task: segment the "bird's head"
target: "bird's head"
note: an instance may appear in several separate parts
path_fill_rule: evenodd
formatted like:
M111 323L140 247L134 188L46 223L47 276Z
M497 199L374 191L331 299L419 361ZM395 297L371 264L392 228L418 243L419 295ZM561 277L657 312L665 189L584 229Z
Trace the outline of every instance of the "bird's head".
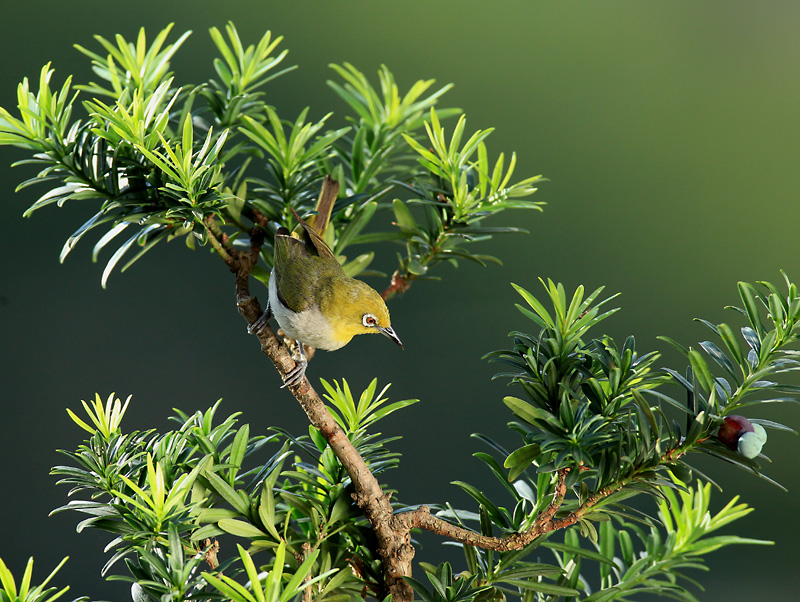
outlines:
M324 297L320 305L320 309L329 322L336 338L342 341L342 346L358 334L370 334L379 333L388 337L402 348L403 344L391 326L389 312L385 302L377 292L364 282L350 278L338 279L329 294Z

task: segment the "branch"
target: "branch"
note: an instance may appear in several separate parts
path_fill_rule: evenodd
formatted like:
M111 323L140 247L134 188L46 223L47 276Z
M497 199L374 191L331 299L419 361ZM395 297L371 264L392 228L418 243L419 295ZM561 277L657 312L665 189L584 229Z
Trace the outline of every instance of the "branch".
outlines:
M516 533L502 537L487 536L453 524L431 514L428 506L421 506L417 510L397 515L409 528L418 527L471 546L497 551L517 550L523 548L546 533L574 524L586 510L574 512L559 520L553 518L560 508L566 495L566 477L570 469L564 468L558 471L558 477L553 497L547 508L536 519L530 529L521 533Z
M501 537L487 536L451 523L430 513L430 509L424 505L413 511L396 516L409 528L420 528L464 544L488 550L501 551L520 550L538 538L550 532L566 528L577 523L601 501L620 490L631 481L635 479L635 475L599 490L589 497L575 510L559 518L555 517L562 504L566 494L566 477L571 468L563 468L558 471L558 477L553 498L545 511L535 519L534 524L526 531ZM675 461L688 452L674 448L666 451L661 457L661 463Z
M402 577L411 575L411 562L415 552L407 529L398 529L389 497L383 491L375 477L307 379L303 378L301 382L287 387L301 405L312 425L320 431L350 477L355 489L354 500L371 524L378 541L378 551L383 563L386 588L396 602L405 602L413 599L413 591ZM249 293L249 275L257 261L264 234L263 228L256 226L251 232L251 247L249 252L226 249L211 226L210 231L211 237L225 252L220 255L234 274L237 306L240 314L250 326L257 321L263 312L257 299ZM272 361L278 371L284 378L294 368L295 363L286 347L270 326L266 325L256 333L263 353Z
M313 589L308 583L311 579L311 572L309 572L304 579L302 583L306 584L303 590L303 602L313 602ZM302 564L307 559L311 552L311 547L308 542L303 542L302 547L302 553L298 559L299 564Z
M396 294L405 292L410 288L412 280L399 272L399 270L395 270L391 278L390 285L385 290L381 292L381 296L384 300L388 300Z
M203 222L208 235L209 241L213 249L218 253L229 268L235 273L238 266L236 255L236 251L229 242L227 235L223 233L211 215Z

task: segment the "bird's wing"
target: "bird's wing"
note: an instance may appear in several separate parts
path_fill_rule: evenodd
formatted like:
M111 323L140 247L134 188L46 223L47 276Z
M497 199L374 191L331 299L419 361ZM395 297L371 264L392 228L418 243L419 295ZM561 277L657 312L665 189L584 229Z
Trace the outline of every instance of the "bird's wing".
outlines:
M286 229L280 229L276 234L274 242L274 257L276 285L279 299L284 306L295 312L300 312L313 306L319 304L320 286L329 280L332 274L338 277L344 275L342 269L328 248L329 256L318 255L309 251L305 243L290 235Z
M307 237L306 244L314 249L309 248L306 250L314 252L320 257L328 259L335 259L335 256L323 239L317 232L315 229L303 221L293 208L290 208L293 214L306 233Z

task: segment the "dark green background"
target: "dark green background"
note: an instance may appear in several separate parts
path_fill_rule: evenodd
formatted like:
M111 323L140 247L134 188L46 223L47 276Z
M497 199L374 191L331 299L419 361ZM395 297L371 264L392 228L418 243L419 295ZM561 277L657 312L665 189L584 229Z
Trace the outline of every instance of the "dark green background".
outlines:
M173 63L178 83L195 83L212 76L209 27L234 20L243 38L253 43L267 28L283 36L297 70L269 87L271 101L286 118L310 104L315 117L344 108L324 83L330 62L349 61L370 75L385 62L405 88L420 77L457 84L445 102L466 110L469 130L494 126L489 151L518 151L518 177L542 173L549 178L536 197L548 203L544 213L508 213L495 221L524 225L532 233L499 239L481 249L504 258L504 267L441 267L441 283L421 283L391 305L393 322L407 347L404 353L380 337L362 337L335 354L320 353L310 368L310 377L346 378L359 389L374 376L392 385L391 399L418 397L423 402L382 424L384 434L403 434L404 465L386 478L406 502L467 501L449 482L457 479L492 485L471 453L482 448L468 434L479 431L512 443L504 425L510 417L500 400L507 390L480 355L506 344L508 330L532 328L512 307L517 300L509 280L539 293L538 276L619 293L623 311L604 324L612 336L636 335L640 350L667 349L654 337L666 333L689 345L708 336L691 318L736 321L724 305L737 302L736 280L778 280L781 267L797 278L797 214L800 77L800 6L795 2L463 2L138 2L121 9L108 2L14 2L2 7L0 107L14 108L16 84L52 59L57 83L72 72L83 82L89 75L87 63L71 44L93 47L92 34L133 36L142 24L152 36L168 22L195 32ZM90 264L91 241L82 243L62 266L57 257L64 239L95 210L79 203L21 218L37 191L12 192L30 170L5 166L25 155L17 149L0 150L0 255L0 390L2 394L0 528L0 556L19 574L27 557L35 554L40 577L65 554L72 557L56 583L72 583L71 594L122 600L127 586L105 583L97 576L104 533L74 534L75 515L46 515L65 501L66 487L55 488L47 469L61 461L54 448L74 448L82 435L64 413L98 392L133 396L125 428L165 427L170 408L204 409L223 396L223 411L241 410L254 429L275 423L300 433L306 428L299 408L284 391L236 312L231 277L221 263L203 250L190 253L179 243L159 247L124 274L113 274L107 291L99 288L102 265ZM758 511L725 531L777 541L775 547L733 547L710 556L711 574L693 573L707 588L701 600L793 599L799 585L795 540L800 522L794 501L800 486L796 465L800 444L795 436L773 432L765 450L773 459L769 474L790 488L787 494L745 473L707 462L726 490L715 498L716 509L737 492ZM768 408L757 415L799 425L800 414L794 407ZM436 563L441 547L431 541L416 558ZM379 262L389 270L394 250L386 246ZM684 366L669 352L660 365Z

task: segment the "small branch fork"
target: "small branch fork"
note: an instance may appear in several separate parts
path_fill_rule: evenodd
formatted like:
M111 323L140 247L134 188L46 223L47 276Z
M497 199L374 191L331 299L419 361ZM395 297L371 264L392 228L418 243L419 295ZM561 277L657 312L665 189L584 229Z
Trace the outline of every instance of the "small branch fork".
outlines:
M536 519L532 527L526 531L502 537L485 536L474 531L457 526L431 514L427 506L421 506L416 510L396 515L410 528L421 528L471 546L497 551L518 550L528 545L544 534L567 527L577 522L586 511L579 510L559 519L554 518L562 504L566 493L566 478L570 468L559 469L554 495L549 505Z
M566 494L566 478L570 468L559 469L553 498L528 531L500 537L485 536L473 531L453 524L431 514L428 507L422 506L414 510L395 514L390 499L307 379L287 387L302 407L313 426L319 430L350 476L355 489L354 500L371 524L378 542L378 553L383 563L386 589L380 597L390 593L394 602L410 602L413 598L413 589L402 577L412 575L412 562L415 552L410 539L410 529L420 528L471 546L498 551L521 549L546 533L573 525L595 504L615 490L600 491L573 512L556 519ZM206 224L211 244L234 275L237 306L240 314L250 326L262 315L262 308L249 291L249 276L258 259L263 240L267 218L257 213L255 217L256 225L250 232L250 249L246 251L235 249L211 219ZM285 377L296 366L288 349L270 326L266 325L256 333L263 353L272 361L281 376Z
M385 290L381 292L381 296L384 300L388 300L395 295L407 291L411 285L411 280L400 273L399 270L395 270L391 278L390 285Z

